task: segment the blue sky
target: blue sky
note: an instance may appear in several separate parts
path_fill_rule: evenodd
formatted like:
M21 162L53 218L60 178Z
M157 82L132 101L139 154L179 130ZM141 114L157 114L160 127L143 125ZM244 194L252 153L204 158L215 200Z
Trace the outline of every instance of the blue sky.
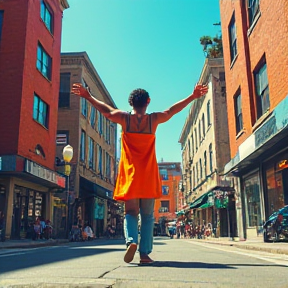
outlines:
M212 25L220 21L219 0L81 0L68 0L70 8L64 11L62 37L62 52L79 52L86 51L95 68L118 108L127 111L132 110L127 101L131 91L136 88L143 88L149 92L151 99L147 112L162 111L191 93L200 76L205 59L199 40L202 35L214 36L220 33L220 26ZM158 161L171 162L181 162L181 147L178 142L180 134L189 110L188 106L167 122L159 126L156 135L156 151Z

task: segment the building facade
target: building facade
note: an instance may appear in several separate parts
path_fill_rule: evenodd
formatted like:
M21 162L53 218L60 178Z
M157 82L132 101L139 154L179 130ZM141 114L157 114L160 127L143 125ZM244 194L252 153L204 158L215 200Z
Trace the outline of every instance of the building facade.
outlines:
M71 163L71 172L69 178L69 225L76 224L83 225L88 222L97 236L103 235L108 225L112 226L116 229L122 222L121 216L117 213L120 208L119 204L112 199L115 182L117 131L116 124L108 120L85 99L70 93L71 89L73 83L80 83L90 88L92 94L99 99L115 108L116 106L114 102L85 51L78 53L61 53L59 106L57 136L56 140L57 148L57 160L61 163L63 147L68 144L73 147L74 153ZM65 213L65 207L57 204L65 201L66 193L55 195L54 202L54 208L59 215ZM58 166L59 171L64 167ZM61 225L58 230L61 231ZM59 225L62 223L58 221Z
M6 237L17 239L26 237L29 225L35 221L37 217L41 217L52 220L51 196L55 189L62 189L65 185L65 178L57 173L54 168L55 154L55 141L57 126L60 57L61 35L63 11L69 7L67 0L23 1L11 1L5 0L0 2L0 105L1 109L0 118L0 209L5 214L6 230Z
M179 191L179 187L181 180L181 162L159 162L158 165L161 179L162 187L162 197L155 200L155 208L154 213L155 221L158 225L158 234L165 234L165 224L170 221L174 221L176 217L177 206L177 202Z
M195 225L211 224L216 236L225 236L234 237L238 236L238 230L236 222L235 190L234 185L231 180L222 176L224 166L230 158L230 154L227 118L225 79L224 65L223 58L207 58L204 65L199 81L199 83L208 83L209 87L208 92L205 96L192 102L192 104L181 133L179 141L181 143L182 151L183 179L183 193L187 204L183 211L178 211L178 215L186 214Z
M288 4L286 0L272 1L267 0L243 1L232 1L220 0L221 21L225 66L229 133L230 139L231 160L227 162L224 173L228 176L235 177L241 182L240 194L242 198L243 230L245 238L253 237L262 233L262 224L273 212L288 204L288 150L287 146L288 140L288 52L286 46L288 35Z

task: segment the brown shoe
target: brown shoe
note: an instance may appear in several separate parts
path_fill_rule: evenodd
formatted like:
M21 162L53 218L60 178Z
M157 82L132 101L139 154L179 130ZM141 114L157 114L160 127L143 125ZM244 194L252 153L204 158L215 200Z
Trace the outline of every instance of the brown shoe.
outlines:
M131 243L127 248L124 258L124 262L129 263L133 260L135 253L137 249L137 244L133 243Z
M140 255L140 264L143 265L150 265L154 263L154 261L146 254L142 254L144 255Z

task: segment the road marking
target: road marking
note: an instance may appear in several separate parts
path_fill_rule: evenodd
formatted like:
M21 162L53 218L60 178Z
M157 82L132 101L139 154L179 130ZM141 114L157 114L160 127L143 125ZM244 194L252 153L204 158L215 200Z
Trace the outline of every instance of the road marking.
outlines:
M225 246L226 249L218 247L214 246L218 244L213 244L209 243L209 245L203 243L183 241L189 243L193 245L193 244L207 248L228 252L236 254L248 256L248 257L252 257L279 265L287 266L288 268L288 256L284 254L277 254L277 257L275 254L266 252L253 250L249 250L249 254L248 252L231 250L233 246ZM240 248L234 247L234 249L236 248L238 249L242 249Z

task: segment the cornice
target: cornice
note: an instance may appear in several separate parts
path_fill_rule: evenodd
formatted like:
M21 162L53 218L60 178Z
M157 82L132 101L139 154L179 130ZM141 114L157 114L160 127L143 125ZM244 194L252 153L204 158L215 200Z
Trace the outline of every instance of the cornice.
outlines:
M67 0L59 0L60 7L63 13L64 10L69 8L70 7Z

